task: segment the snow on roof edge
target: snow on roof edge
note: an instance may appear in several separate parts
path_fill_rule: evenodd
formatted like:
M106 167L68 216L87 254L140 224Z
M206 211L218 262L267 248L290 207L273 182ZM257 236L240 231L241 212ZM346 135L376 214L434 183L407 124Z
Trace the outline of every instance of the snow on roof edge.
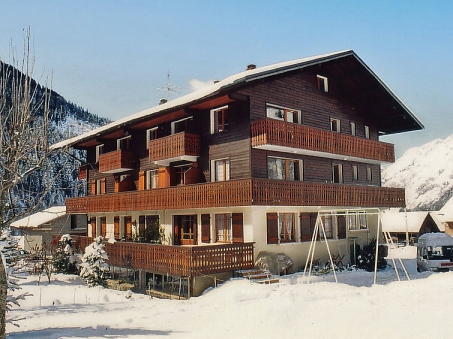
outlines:
M215 94L221 90L244 81L251 81L260 78L257 74L262 74L261 78L276 73L271 70L283 72L289 71L293 68L308 66L305 63L320 62L325 60L335 58L352 54L356 56L353 50L343 50L335 52L287 61L256 68L252 70L243 71L227 77L216 83L167 102L133 114L122 118L93 130L72 138L61 141L50 146L51 149L57 149L72 145L76 143L90 138L100 133L106 132L113 129L132 122L162 111L171 109Z

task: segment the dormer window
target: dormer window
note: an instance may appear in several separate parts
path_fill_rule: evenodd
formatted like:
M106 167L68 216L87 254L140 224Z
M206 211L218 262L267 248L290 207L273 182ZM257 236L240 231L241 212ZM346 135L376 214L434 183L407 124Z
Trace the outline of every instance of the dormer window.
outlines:
M228 130L229 124L228 110L228 106L225 106L211 110L211 134L223 132L223 131Z
M300 124L302 119L301 115L301 111L285 107L270 104L266 104L266 116L269 118L287 122Z
M320 75L317 75L317 86L318 90L322 91L323 92L328 92L328 78Z

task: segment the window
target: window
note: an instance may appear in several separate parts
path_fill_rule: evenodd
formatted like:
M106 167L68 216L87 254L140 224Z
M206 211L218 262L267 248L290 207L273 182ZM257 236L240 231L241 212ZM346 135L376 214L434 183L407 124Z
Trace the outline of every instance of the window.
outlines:
M216 214L215 217L216 237L216 241L219 242L231 242L232 240L232 217L231 213L227 213L223 214Z
M352 212L347 215L347 221L348 229L350 230L354 230L367 229L367 219L366 212L362 211L358 212Z
M175 173L176 185L184 185L185 183L185 174L193 167L186 165L188 166L183 166L175 167Z
M117 150L129 150L130 148L131 135L117 140Z
M303 181L303 161L296 159L289 159L272 157L268 157L267 161L268 169L268 179L292 180L296 180Z
M325 92L328 92L328 78L320 75L317 75L317 86L318 90Z
M158 188L158 170L149 170L145 172L145 189L153 189Z
M149 144L151 140L153 140L157 139L158 126L153 128L149 129L146 132L146 149L149 149Z
M266 107L266 116L269 118L275 119L277 120L300 124L302 119L301 118L301 111L274 105L267 104Z
M333 231L332 216L330 215L329 215L322 217L322 219L324 228L325 236L328 239L332 239L333 237ZM320 228L320 234L322 240L325 237Z
M103 144L96 146L96 162L99 162L99 158L102 153L103 155L104 144Z
M212 174L211 172L212 178L211 182L212 181L223 181L230 180L230 160L228 159L218 159L220 160L216 160L212 161L211 166Z
M280 213L279 216L279 226L280 242L294 242L295 240L295 214L293 213Z
M352 165L352 180L354 181L358 181L358 166L356 165Z
M332 167L332 176L333 174L332 182L335 183L343 183L343 169L341 164L333 164Z
M331 131L337 132L339 133L341 131L340 120L338 119L332 118L330 119Z
M211 134L222 132L228 129L229 125L228 112L228 106L224 106L216 109L211 110Z
M356 136L356 124L354 122L350 122L350 126L351 134L352 136Z
M367 167L367 181L371 182L373 178L372 177L372 169L371 167Z
M193 117L188 117L171 123L171 134L176 134L182 132L190 132L192 129Z
M295 213L267 213L267 244L275 244L283 242L295 242Z
M366 139L370 139L370 131L369 126L364 126L364 134Z
M104 178L100 179L91 181L91 194L96 195L105 194L106 192L106 179Z

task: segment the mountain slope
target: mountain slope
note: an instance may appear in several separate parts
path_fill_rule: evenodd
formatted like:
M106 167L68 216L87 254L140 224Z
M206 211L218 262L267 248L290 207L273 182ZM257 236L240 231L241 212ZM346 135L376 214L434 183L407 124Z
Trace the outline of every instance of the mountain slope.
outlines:
M437 139L418 147L408 149L396 162L385 169L382 173L382 180L383 186L390 187L401 187L406 189L406 201L408 210L439 210L453 194L453 135L445 139Z
M62 153L51 155L50 163L44 168L30 174L28 178L21 183L20 191L25 192L16 198L22 202L27 201L40 202L39 209L43 209L55 205L64 205L66 198L84 195L86 184L78 180L78 168L81 161L85 161L85 152L71 149L68 153ZM68 101L56 92L51 90L49 106L51 121L49 131L49 144L53 144L66 139L106 124L109 120L90 113L81 107ZM4 98L5 108L11 105L12 82L12 78L8 76L8 81L0 82L0 86L5 86L0 93L6 93ZM35 102L41 102L46 89L31 78L30 88L36 91ZM17 78L21 78L21 73L10 65L0 63L0 78L2 78L2 72L17 74ZM41 203L44 191L46 192Z

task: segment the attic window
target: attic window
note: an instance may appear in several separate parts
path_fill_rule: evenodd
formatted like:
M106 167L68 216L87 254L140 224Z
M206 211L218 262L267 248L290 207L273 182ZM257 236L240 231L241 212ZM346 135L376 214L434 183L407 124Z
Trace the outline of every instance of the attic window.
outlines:
M328 78L320 75L317 75L317 86L318 90L325 92L328 92Z

